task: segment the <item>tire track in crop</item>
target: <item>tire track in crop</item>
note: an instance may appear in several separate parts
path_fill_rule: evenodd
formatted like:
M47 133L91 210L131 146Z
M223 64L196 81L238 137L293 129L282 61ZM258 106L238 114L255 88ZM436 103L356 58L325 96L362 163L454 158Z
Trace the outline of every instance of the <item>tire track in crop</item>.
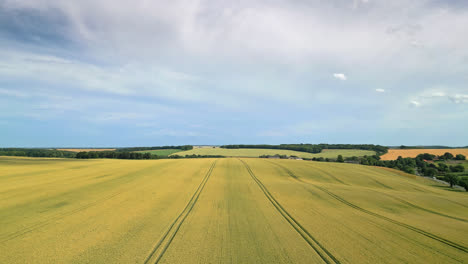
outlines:
M313 168L314 168L314 169L319 171L333 179L338 182L342 184L347 185L349 186L350 184L344 182L332 174L322 169L315 166L309 166ZM271 163L276 164L276 163L269 161ZM289 174L288 170L287 173ZM293 176L293 177L297 178L294 176ZM310 163L309 165L311 165Z
M388 189L393 189L393 188L377 180L373 179L375 182L376 183L380 186L385 188Z
M453 216L444 214L439 212L428 209L409 202L405 200L400 198L393 195L388 194L379 192L381 194L383 194L396 200L404 204L417 209L431 213L437 215L453 219L464 222L468 222L468 220L466 219Z
M145 264L150 263L158 263L162 258L165 253L187 217L190 213L197 202L206 184L209 179L216 164L217 160L215 160L210 167L208 171L200 184L183 210L170 225L168 229L153 248L149 255L146 258L144 262ZM150 260L154 259L154 261Z
M329 264L334 263L338 264L341 262L335 257L323 246L296 220L287 212L284 208L274 197L265 186L255 175L249 166L245 161L239 159L244 165L248 172L252 178L257 184L268 199L276 209L285 219L314 250L322 259L325 263Z
M62 219L68 216L70 216L80 212L94 206L111 199L127 191L131 190L131 187L129 187L116 192L112 194L101 198L72 210L71 211L55 214L37 223L33 224L11 233L0 236L0 243L3 243L13 239L24 235L39 229L52 223ZM138 170L127 173L121 176L117 178L123 178L129 175L147 170L148 168Z
M423 230L401 222L368 210L358 206L331 192L325 188L308 182L306 182L299 178L295 175L294 179L298 181L312 186L326 193L335 199L352 208L367 214L384 220L394 224L408 229L435 240L452 247L463 252L468 253L468 247L462 245L431 233ZM289 169L279 164L273 163L280 167L281 167L290 174L294 175Z

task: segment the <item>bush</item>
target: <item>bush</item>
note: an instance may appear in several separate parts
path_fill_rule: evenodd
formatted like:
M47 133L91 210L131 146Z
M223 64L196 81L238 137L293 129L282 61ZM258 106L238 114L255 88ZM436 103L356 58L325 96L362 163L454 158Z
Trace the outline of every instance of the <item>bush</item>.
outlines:
M465 170L464 166L459 164L459 165L454 166L450 166L450 171L453 172L464 172Z

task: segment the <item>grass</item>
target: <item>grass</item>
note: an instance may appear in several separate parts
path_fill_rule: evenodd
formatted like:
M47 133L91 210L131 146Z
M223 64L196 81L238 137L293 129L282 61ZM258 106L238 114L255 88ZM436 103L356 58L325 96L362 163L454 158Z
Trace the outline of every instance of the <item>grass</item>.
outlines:
M190 150L177 153L175 154L183 156L188 155L219 155L231 157L258 157L262 155L276 155L276 154L289 156L293 155L304 158L312 158L316 157L331 158L337 158L338 155L343 155L343 157L359 156L370 155L375 155L375 151L357 150L352 149L350 150L324 150L323 152L314 154L305 152L294 151L290 150L272 149L227 149L216 147L202 147Z
M397 156L402 156L403 158L407 157L411 157L413 158L420 154L427 153L435 155L442 155L448 152L454 155L458 154L462 154L466 156L468 156L468 149L389 149L387 153L381 156L382 161L383 160L395 160L399 157Z
M163 160L85 160L0 157L0 263L285 263L464 263L468 255L468 193L452 191L432 181L389 169L351 164L242 158Z
M168 156L172 154L177 153L183 151L180 149L159 149L157 150L151 150L137 151L135 152L145 153L149 153L154 155L163 156Z

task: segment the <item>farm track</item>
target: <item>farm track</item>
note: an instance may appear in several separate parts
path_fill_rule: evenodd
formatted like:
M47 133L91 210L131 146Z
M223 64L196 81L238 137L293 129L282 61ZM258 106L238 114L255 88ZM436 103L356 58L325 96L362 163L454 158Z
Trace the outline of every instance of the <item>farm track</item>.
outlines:
M249 166L244 160L240 160L244 165L246 169L252 178L257 184L268 199L276 209L283 217L299 234L314 250L322 259L326 264L335 263L339 264L341 262L335 257L323 246L296 220L287 212L284 208L274 197L265 186L255 175Z
M31 232L37 230L50 224L54 222L75 214L113 198L132 189L133 188L129 187L124 189L107 196L103 197L92 202L81 206L73 210L66 212L56 214L49 217L37 223L28 226L9 234L7 234L0 236L0 243L3 243ZM118 178L122 178L126 175L131 174L129 173L122 176ZM146 169L143 169L136 172L144 171Z
M144 263L158 263L162 258L165 252L166 252L174 238L177 234L181 226L194 207L198 200L206 184L209 179L216 164L217 160L215 160L212 164L195 192L183 210L170 225L168 229L153 248L149 255L145 259ZM150 260L154 259L154 261Z
M283 168L286 172L299 182L310 185L326 193L335 199L348 206L352 208L367 214L384 220L397 225L408 229L435 240L452 247L463 252L468 253L468 247L459 244L426 231L398 221L379 214L360 207L331 192L325 188L320 186L315 185L311 183L304 181L298 177L291 171L287 168L282 165L274 163L278 166Z

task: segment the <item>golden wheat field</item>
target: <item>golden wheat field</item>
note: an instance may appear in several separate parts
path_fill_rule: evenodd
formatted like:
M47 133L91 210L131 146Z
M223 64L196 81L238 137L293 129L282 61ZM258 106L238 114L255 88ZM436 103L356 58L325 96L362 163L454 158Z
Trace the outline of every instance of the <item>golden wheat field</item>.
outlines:
M252 159L248 158L157 160L87 160L14 158L0 157L0 263L464 263L468 262L468 194L463 192L452 191L429 180L387 169L350 164L287 160Z
M454 155L461 154L467 156L468 156L468 149L389 149L387 153L381 156L382 161L383 160L396 160L400 155L404 158L409 157L413 158L420 154L427 153L435 155L442 155L447 152L448 152Z

